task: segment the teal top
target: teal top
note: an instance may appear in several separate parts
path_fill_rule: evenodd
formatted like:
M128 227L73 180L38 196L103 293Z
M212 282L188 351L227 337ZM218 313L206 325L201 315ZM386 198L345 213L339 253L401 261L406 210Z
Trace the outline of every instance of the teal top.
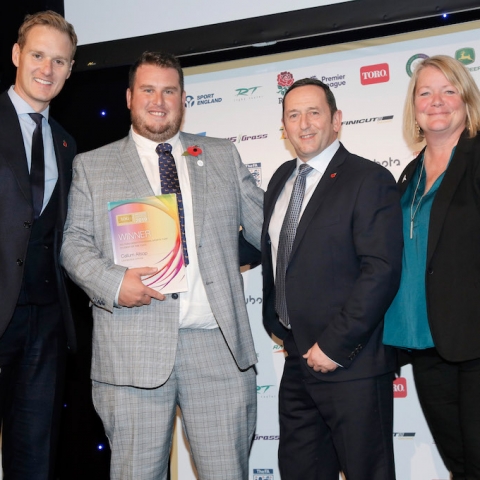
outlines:
M424 349L434 347L434 344L428 321L426 297L426 286L425 277L427 258L427 248L430 214L435 195L443 179L445 172L440 175L427 193L425 195L426 174L424 168L424 157L422 156L411 180L401 199L401 204L403 216L403 225L404 245L402 265L402 273L399 290L385 316L384 333L384 344L410 349ZM455 150L454 148L451 155L450 161Z

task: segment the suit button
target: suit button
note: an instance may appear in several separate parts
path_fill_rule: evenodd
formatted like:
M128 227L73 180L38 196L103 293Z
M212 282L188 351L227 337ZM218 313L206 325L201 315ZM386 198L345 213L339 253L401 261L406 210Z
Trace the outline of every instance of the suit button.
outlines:
M47 249L48 251L49 247L48 245L44 245L43 247L46 251Z
M24 263L22 259L17 259L16 262L18 266L23 266L23 262Z
M28 229L31 228L32 223L28 221L25 221L23 224L24 228Z
M172 299L176 299L174 300L178 299L179 296L178 293L174 293L171 295Z
M429 267L427 271L429 275L433 274L434 271L433 268Z

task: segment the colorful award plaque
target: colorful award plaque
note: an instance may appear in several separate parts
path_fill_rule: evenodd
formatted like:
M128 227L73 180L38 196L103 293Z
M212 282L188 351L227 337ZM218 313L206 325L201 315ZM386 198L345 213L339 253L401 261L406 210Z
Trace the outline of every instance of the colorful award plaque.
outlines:
M158 272L142 280L144 284L164 294L188 291L182 245L176 195L171 193L157 196L108 202L108 207L114 256L114 263L130 268L143 267L154 267L158 268Z

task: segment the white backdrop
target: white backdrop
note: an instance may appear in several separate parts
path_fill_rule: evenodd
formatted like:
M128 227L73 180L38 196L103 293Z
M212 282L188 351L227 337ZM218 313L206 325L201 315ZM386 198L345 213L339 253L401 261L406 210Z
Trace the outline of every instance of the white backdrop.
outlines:
M340 139L349 150L388 167L397 178L420 146L408 146L402 136L402 112L409 74L418 60L427 55L445 54L462 58L476 80L480 83L480 62L475 62L475 51L480 54L480 23L473 22L462 26L441 28L425 32L268 57L186 70L187 107L184 131L232 139L262 188L266 189L273 172L283 163L294 156L288 141L283 139L280 119L285 80L315 76L331 86L343 115ZM263 329L261 318L261 272L259 268L244 273L246 301L259 359L257 380L258 410L257 428L250 461L249 480L279 480L277 453L279 434L277 416L277 395L284 359L282 346L269 338ZM418 404L410 367L402 368L401 377L394 386L395 400L394 441L398 480L446 480L450 477L440 458ZM173 456L173 478L180 480L195 479L184 438L181 433L176 438L176 449ZM178 421L177 431L182 432Z

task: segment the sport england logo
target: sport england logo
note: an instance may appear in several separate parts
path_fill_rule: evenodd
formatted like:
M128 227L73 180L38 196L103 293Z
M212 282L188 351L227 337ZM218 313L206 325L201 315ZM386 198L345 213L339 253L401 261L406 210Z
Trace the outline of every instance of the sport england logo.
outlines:
M186 97L185 106L186 108L190 108L196 105L198 106L203 105L207 105L215 103L219 103L223 101L221 97L216 97L214 93L210 93L208 94L204 94L195 96L189 95Z
M369 85L371 84L388 82L390 78L389 69L388 63L383 63L379 64L361 67L360 72L360 80L362 85Z
M458 50L455 53L455 58L459 61L465 65L468 65L475 62L475 51L474 49L470 47L466 47Z

